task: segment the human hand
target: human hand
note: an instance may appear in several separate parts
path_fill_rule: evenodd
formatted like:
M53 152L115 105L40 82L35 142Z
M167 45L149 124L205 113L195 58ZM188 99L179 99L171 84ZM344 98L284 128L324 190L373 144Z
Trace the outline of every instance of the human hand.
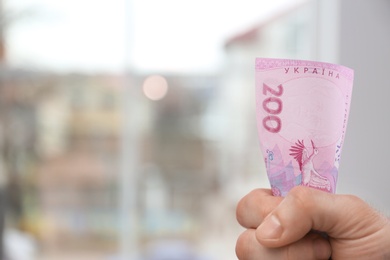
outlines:
M238 239L236 247L236 254L240 260L279 259L293 260L316 259L328 259L331 255L333 260L364 259L370 260L383 259L390 259L390 221L356 196L348 195L337 195L302 186L298 186L292 189L285 198L273 196L269 189L257 189L245 196L239 203L237 207L237 219L240 224L247 229ZM324 232L329 236L325 238L320 232Z

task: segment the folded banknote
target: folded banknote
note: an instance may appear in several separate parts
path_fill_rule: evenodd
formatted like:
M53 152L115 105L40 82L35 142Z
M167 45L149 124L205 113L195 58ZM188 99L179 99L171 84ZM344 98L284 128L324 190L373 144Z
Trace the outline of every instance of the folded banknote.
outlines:
M279 59L257 58L255 66L256 96L256 110L258 133L261 148L265 163L267 173L273 194L277 196L285 196L292 187L302 185L334 193L336 186L341 153L346 131L351 100L354 73L352 69L340 65L322 62L285 59Z

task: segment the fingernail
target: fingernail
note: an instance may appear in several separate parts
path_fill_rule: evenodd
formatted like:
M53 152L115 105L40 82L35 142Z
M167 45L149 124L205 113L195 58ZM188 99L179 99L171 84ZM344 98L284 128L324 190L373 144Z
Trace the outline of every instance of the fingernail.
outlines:
M266 219L258 228L259 237L262 239L267 240L272 240L280 238L283 232L283 229L280 222L276 216L272 215Z
M332 253L330 244L328 243L330 242L322 238L318 238L313 241L313 245L316 259L328 259L330 258Z

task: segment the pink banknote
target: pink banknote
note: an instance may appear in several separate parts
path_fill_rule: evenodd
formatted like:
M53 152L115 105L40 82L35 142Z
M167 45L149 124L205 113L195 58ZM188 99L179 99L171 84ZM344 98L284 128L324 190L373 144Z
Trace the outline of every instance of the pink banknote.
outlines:
M268 177L274 196L285 196L292 187L302 185L334 193L337 181L341 152L346 132L352 91L354 73L352 69L339 65L321 62L297 60L256 58L256 111L259 141L264 158Z

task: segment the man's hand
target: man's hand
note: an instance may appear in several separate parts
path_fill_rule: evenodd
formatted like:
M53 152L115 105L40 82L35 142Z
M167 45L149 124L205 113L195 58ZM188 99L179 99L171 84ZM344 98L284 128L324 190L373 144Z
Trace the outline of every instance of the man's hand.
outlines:
M237 219L240 224L247 229L238 239L236 249L237 256L240 260L265 259L269 260L276 259L296 260L313 259L328 259L331 255L333 260L364 259L370 260L383 259L390 259L390 224L389 220L360 199L351 195L336 195L306 187L300 186L292 189L285 198L273 196L270 190L260 189L253 191L242 199L237 206Z

